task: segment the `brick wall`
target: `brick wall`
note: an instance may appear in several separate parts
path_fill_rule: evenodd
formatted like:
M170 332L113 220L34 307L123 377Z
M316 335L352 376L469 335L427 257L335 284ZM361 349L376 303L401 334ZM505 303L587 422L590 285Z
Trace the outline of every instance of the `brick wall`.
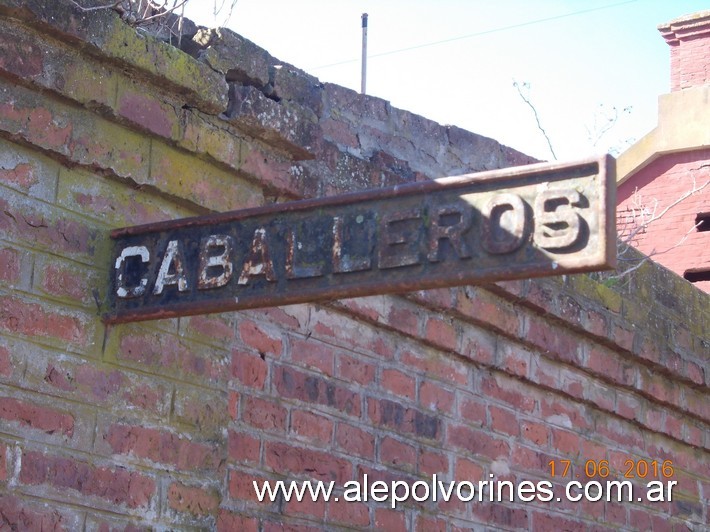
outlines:
M79 12L69 1L0 0L0 293L0 522L10 529L107 530L182 529L253 530L313 530L353 527L393 530L532 529L630 529L687 530L710 525L710 413L707 399L710 359L708 296L650 262L618 285L583 275L348 300L106 327L99 318L108 287L109 229L122 226L525 163L531 159L494 141L393 108L387 102L319 82L230 32L199 31L190 45L193 57L126 26L110 11ZM250 482L263 479L374 480L477 480L552 481L558 491L569 478L551 475L549 462L572 461L574 474L584 475L584 464L609 460L612 478L622 479L626 461L672 460L677 485L672 503L507 502L503 503L409 502L394 509L381 502L258 502Z
M637 172L633 177L618 187L617 225L620 234L642 253L652 256L654 261L680 275L689 270L710 269L710 232L700 231L695 227L697 215L710 211L710 150L700 150L669 154L657 159ZM710 291L710 281L701 281L694 284L701 290Z
M687 16L681 17L658 27L671 49L671 90L675 91L707 84L710 80L710 75L708 57L710 50L710 11L702 11Z

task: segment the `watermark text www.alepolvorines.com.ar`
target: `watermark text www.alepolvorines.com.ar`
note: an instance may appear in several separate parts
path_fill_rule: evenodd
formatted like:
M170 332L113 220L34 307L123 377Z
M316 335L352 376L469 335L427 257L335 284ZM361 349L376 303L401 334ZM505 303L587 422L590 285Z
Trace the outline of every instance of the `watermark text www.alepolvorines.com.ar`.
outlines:
M360 481L348 481L336 492L337 482L312 480L298 481L253 481L253 486L259 502L280 500L301 502L305 499L313 501L377 502L388 503L394 509L398 504L413 500L417 502L458 500L462 502L560 502L564 500L575 502L583 501L596 502L672 502L673 489L678 482L670 480L654 480L646 482L644 486L635 485L628 480L588 480L584 482L573 480L564 484L562 492L556 494L553 483L546 480L535 482L525 480L515 483L511 481L489 479L475 482L465 481L444 481L433 475L430 481L421 480L410 483L402 480L370 482L366 473Z

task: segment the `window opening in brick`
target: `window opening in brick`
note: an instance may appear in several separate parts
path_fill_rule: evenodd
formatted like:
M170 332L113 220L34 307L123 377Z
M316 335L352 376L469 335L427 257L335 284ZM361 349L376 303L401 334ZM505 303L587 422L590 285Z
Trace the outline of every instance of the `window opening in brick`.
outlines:
M698 213L695 220L695 226L698 232L703 232L710 231L710 212L706 212L702 213Z
M705 268L701 269L696 269L686 270L683 275L684 278L690 282L693 283L704 281L710 281L710 268Z

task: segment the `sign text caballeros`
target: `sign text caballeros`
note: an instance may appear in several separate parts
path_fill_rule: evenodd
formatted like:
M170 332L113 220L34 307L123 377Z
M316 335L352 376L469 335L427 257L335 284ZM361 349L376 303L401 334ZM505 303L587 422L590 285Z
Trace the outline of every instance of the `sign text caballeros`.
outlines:
M111 233L115 241L108 322L119 322L382 293L390 293L505 279L586 271L614 266L613 159L606 158L569 165L535 165L345 195L123 229Z

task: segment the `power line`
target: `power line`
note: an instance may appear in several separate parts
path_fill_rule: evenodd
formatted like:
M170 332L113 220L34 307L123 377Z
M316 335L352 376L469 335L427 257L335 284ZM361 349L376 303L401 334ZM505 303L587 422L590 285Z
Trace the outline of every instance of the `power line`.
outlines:
M541 23L557 20L621 6L637 2L639 0L625 0L625 1L607 5L545 18L533 20L517 24L496 28L475 33L408 47L369 55L368 58L374 58L397 54L408 51L452 42L496 33L529 26ZM359 61L359 59L351 59L307 69L308 71L312 71L351 63Z

